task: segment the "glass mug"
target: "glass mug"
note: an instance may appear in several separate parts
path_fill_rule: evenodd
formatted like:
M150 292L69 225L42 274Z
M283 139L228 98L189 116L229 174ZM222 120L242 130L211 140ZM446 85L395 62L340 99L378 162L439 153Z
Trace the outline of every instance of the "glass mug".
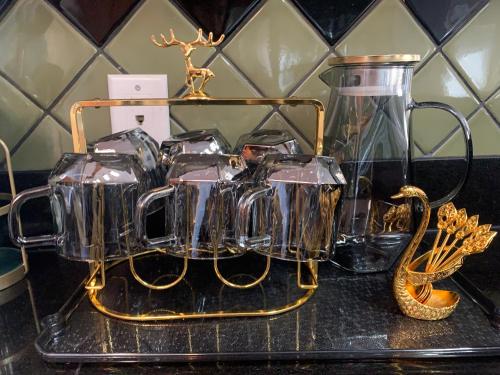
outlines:
M136 128L115 133L103 137L88 145L88 151L98 153L112 153L136 155L144 169L150 176L151 188L162 186L164 178L159 167L160 163L159 150L158 144L154 138L140 128Z
M328 259L334 251L336 218L338 211L337 207L345 181L342 173L334 158L306 155L275 155L267 155L254 174L257 186L246 191L239 201L236 237L239 242L240 247L252 249L264 255L269 255L276 258L301 262L311 260L323 261ZM250 229L250 222L258 223Z
M140 252L141 250L136 237L134 223L135 204L140 195L148 190L150 176L145 172L136 156L121 154L91 153L87 154L65 153L60 159L49 176L48 185L25 190L17 195L12 203L8 220L11 240L19 246L33 247L38 246L55 246L59 255L72 260L97 261L126 257ZM21 208L26 201L41 197L49 197L52 213L57 230L55 234L26 237L19 234L18 220Z
M186 132L174 136L162 142L160 149L161 161L164 170L167 171L173 162L174 157L181 154L229 154L230 150L229 143L217 129L205 129Z
M263 159L269 154L303 154L302 150L298 142L289 132L285 130L264 129L245 134L243 134L238 140L234 149L234 154L238 154L242 156L250 168L254 170Z
M167 186L153 190L141 196L137 203L136 224L138 235L144 245L148 248L160 247L165 248L169 254L180 257L187 257L191 259L201 259L226 258L241 255L246 251L237 246L234 233L234 221L238 200L245 190L247 170L244 160L238 156L232 155L215 155L181 154L176 157L167 175ZM148 238L145 226L145 213L150 204L159 199L165 199L165 230L166 236L154 238Z
M375 272L388 270L399 256L412 236L413 224L412 207L408 201L397 207L391 204L391 196L397 192L402 185L414 184L411 167L411 129L410 116L413 109L428 108L444 110L456 118L462 129L466 143L466 170L458 184L448 195L431 204L434 208L452 199L464 184L472 157L472 146L469 127L464 117L450 106L435 102L416 103L411 96L411 83L415 64L420 60L418 55L384 55L378 56L350 56L333 58L328 61L332 67L319 76L331 89L329 105L325 125L323 154L337 158L347 182L344 193L336 253L333 262L345 269L357 272Z

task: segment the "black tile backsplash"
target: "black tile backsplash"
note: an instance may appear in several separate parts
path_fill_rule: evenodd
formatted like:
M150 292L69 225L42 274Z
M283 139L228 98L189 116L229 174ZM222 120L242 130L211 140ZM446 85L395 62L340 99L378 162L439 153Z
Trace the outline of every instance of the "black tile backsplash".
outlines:
M489 2L487 0L406 0L406 3L420 21L430 33L438 44L439 44L446 38L458 30L462 24L470 19L484 6Z
M121 24L123 20L134 6L140 1L138 0L49 0L61 13L95 42L99 46L103 44L114 29Z
M229 35L244 18L252 8L258 4L260 0L206 0L202 1L196 0L172 0L193 19L196 24L204 30L206 34L213 32L216 39L222 34Z
M0 15L1 17L3 13L8 7L12 2L12 0L0 0Z
M311 22L321 33L330 44L337 42L348 30L360 16L375 0L293 0L298 7Z

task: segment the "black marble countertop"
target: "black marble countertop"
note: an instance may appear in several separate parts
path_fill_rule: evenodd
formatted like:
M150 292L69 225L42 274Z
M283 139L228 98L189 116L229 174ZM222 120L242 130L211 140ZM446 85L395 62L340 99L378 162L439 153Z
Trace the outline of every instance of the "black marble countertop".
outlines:
M57 311L72 294L86 274L87 269L85 264L65 261L52 251L31 251L29 256L30 262L30 272L26 280L0 294L0 323L2 339L0 345L0 374L47 374L51 373L72 374L102 373L121 374L148 374L173 373L177 374L212 373L238 373L243 374L270 373L349 373L366 371L370 373L416 373L420 372L453 373L498 373L500 369L500 358L461 358L403 359L360 361L258 361L226 362L171 364L162 363L148 364L60 364L46 363L36 351L33 344L41 329L41 318ZM490 250L500 250L500 243Z

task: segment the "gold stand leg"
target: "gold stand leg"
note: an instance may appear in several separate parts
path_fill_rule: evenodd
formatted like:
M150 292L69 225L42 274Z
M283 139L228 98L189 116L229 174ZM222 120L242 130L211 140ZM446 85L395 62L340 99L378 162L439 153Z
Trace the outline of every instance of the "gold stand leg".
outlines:
M176 285L181 281L182 281L186 274L188 267L188 258L187 253L184 258L184 262L183 269L181 273L178 278L171 282L167 284L160 285L156 285L149 283L141 278L136 271L134 261L134 256L129 257L129 264L131 272L135 280L139 282L142 285L150 289L155 290L165 290L170 288ZM143 253L139 255L144 255Z
M214 270L219 280L224 284L230 287L240 289L248 289L253 287L261 283L267 276L270 270L271 261L271 257L269 256L266 257L266 267L263 273L259 278L252 282L247 284L238 284L231 282L224 277L221 273L218 267L218 259L215 255L213 266L214 266Z
M105 273L106 269L103 261L94 261L89 264L90 272L89 279L85 287L88 291L95 290L100 290L104 288L106 284L106 280Z
M302 282L302 263L304 262L298 262L297 265L297 284L300 289L309 290L315 290L318 286L318 262L316 261L308 260L306 264L309 271L311 275L313 280L312 283L308 284Z

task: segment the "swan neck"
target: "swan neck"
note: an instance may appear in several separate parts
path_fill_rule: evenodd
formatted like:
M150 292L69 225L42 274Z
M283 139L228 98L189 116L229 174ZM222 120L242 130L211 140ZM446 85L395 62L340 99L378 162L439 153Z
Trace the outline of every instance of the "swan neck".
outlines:
M410 263L427 229L429 223L431 210L427 197L418 195L420 196L416 197L422 202L423 206L422 218L418 227L415 234L411 240L403 256L401 264L403 267L407 267Z

